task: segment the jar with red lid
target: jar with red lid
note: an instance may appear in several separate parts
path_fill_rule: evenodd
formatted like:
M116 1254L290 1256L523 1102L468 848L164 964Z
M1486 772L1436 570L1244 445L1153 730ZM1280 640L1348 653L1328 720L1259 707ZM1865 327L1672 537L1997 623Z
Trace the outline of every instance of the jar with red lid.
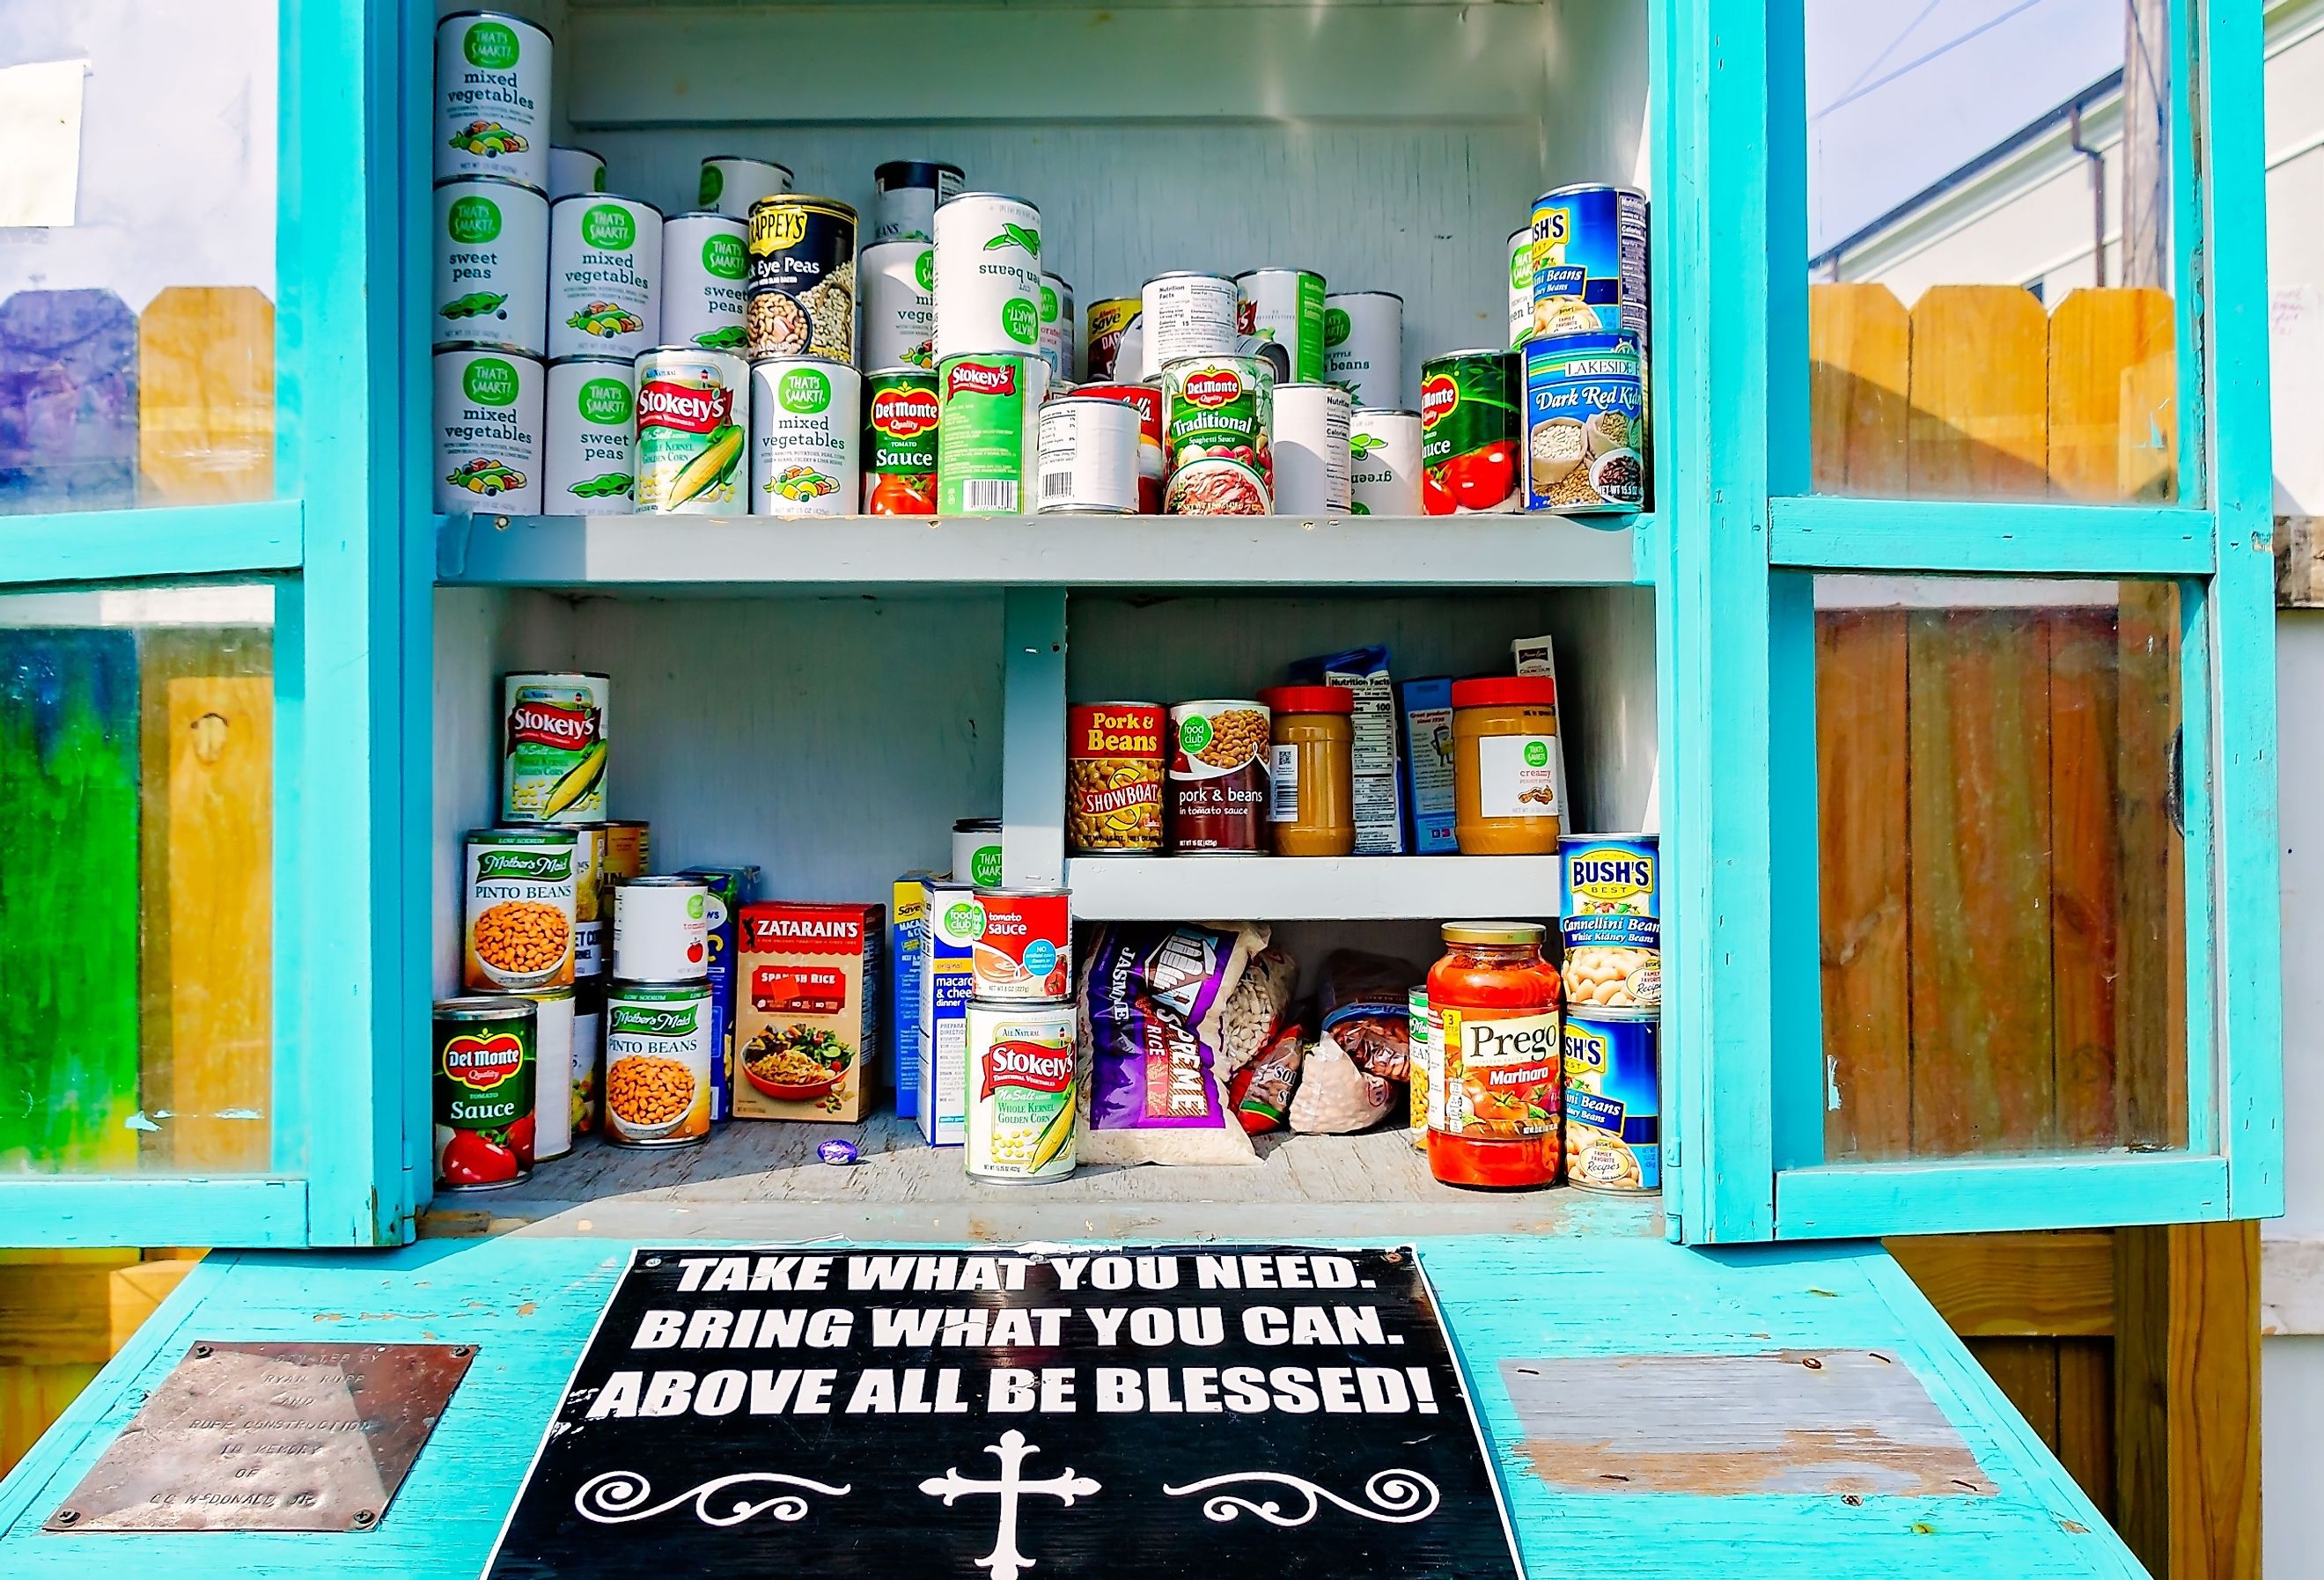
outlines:
M1432 1086L1426 1150L1433 1176L1441 1182L1483 1187L1529 1187L1556 1184L1562 1164L1563 1075L1559 980L1541 955L1546 929L1532 922L1447 922L1441 929L1446 951L1427 974Z
M1455 680L1451 688L1455 842L1461 855L1552 855L1557 850L1563 811L1562 764L1558 741L1555 680L1550 676L1506 676Z
M1353 808L1353 692L1347 688L1313 685L1274 688L1259 694L1271 716L1270 823L1274 852L1282 856L1344 856L1353 854L1357 834Z

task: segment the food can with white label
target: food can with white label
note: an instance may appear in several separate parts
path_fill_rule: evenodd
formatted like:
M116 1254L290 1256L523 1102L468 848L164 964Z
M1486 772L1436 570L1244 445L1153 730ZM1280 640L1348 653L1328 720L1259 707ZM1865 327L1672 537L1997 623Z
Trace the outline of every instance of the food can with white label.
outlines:
M881 163L875 171L875 195L871 241L873 245L896 240L934 241L934 214L938 207L959 194L965 181L962 168L942 162L893 161Z
M604 1019L604 1134L609 1143L632 1147L672 1147L701 1143L711 1124L711 1070L718 1039L707 980L642 984L616 980L607 989Z
M853 363L855 340L857 249L857 213L851 206L829 199L785 193L762 199L752 207L746 245L750 260L750 286L744 316L751 357L807 354Z
M1038 413L1038 511L1117 514L1139 513L1141 414L1129 404L1103 397L1071 396L1047 401Z
M607 974L611 909L611 882L604 867L609 853L609 828L603 823L574 825L576 836L575 867L576 887L575 972L576 986L600 979Z
M1078 397L1108 400L1129 405L1139 417L1139 509L1141 514L1160 513L1167 475L1165 431L1166 393L1158 383L1092 383L1081 385L1074 393Z
M947 358L939 364L938 513L943 515L1000 515L1030 513L1035 502L1030 494L1038 468L1038 416L1046 396L1047 364L1035 353L989 353Z
M549 204L540 192L501 178L471 178L438 182L434 189L435 233L433 341L438 346L483 343L512 346L539 356L547 344L545 284L549 250Z
M1002 825L998 818L957 818L952 828L950 873L955 883L989 887L1001 883L1003 869Z
M436 26L434 172L436 179L484 175L502 177L545 191L549 179L549 139L551 122L552 42L548 32L514 15L467 10L444 17Z
M863 250L860 271L863 305L862 339L863 365L876 369L904 365L933 372L936 317L934 289L934 246L928 242L913 238L880 242Z
M745 454L749 416L748 364L734 353L686 346L666 346L641 355L636 363L636 504L641 513L738 515L749 473Z
M434 494L436 510L446 513L488 511L515 514L538 514L542 509L543 406L545 380L540 359L513 348L485 346L438 349L434 355L436 443Z
M1517 227L1508 238L1508 342L1511 349L1523 345L1533 331L1533 273L1531 261L1533 232L1531 225Z
M1330 294L1324 300L1325 378L1348 389L1356 408L1396 408L1401 405L1403 353L1402 298L1391 292L1370 291Z
M463 982L469 990L491 992L569 986L573 980L576 836L572 828L533 826L472 830L464 837L466 887Z
M1067 383L1074 379L1076 345L1074 301L1072 285L1060 276L1045 272L1040 275L1038 349L1051 369L1053 385Z
M549 150L547 195L550 200L568 196L603 192L605 189L605 163L602 156L592 150L553 144Z
M1185 358L1235 356L1239 338L1236 328L1239 289L1228 276L1194 272L1170 272L1148 280L1141 291L1141 309L1136 324L1142 380L1157 379L1169 363ZM1122 364L1118 352L1114 374L1122 377Z
M596 1132L602 1123L602 1071L604 1043L604 983L589 981L576 983L571 1098L571 1126L575 1135Z
M1325 281L1314 271L1277 267L1250 271L1234 277L1238 290L1237 325L1240 354L1264 356L1274 365L1277 383L1322 381L1325 376L1324 328Z
M549 217L549 338L550 355L556 358L589 355L634 355L661 343L659 283L662 266L662 215L650 205L613 194L592 194L564 198L551 205Z
M613 975L620 980L667 982L690 981L704 977L707 972L709 913L706 881L700 876L655 876L620 877L614 884Z
M696 202L698 208L711 209L727 217L747 220L752 206L764 198L790 192L794 172L780 163L741 156L706 156L701 162Z
M1351 509L1351 440L1352 405L1347 391L1333 383L1302 381L1276 386L1273 422L1274 509L1279 514L1348 513Z
M849 365L823 357L798 356L763 358L751 369L751 514L790 517L853 514L860 508L861 375Z
M547 372L547 410L545 422L544 508L548 513L598 514L630 513L634 508L634 364L629 359L586 357L551 363Z
M570 1091L575 1054L576 989L568 988L533 991L518 995L532 1004L536 1012L534 1132L533 1154L535 1162L561 1157L571 1151L573 1137Z
M1353 412L1350 437L1351 513L1379 516L1416 516L1422 514L1423 429L1418 411L1360 407Z
M1008 352L1038 354L1040 342L1040 218L1037 207L1024 199L1003 193L963 193L938 206L934 221L933 293L936 315L935 354L939 361L960 356Z
M966 1007L967 1125L963 1160L967 1177L989 1184L1034 1184L1068 1178L1076 1166L1080 1101L1075 1067L1076 1011L1071 1003L1051 1005L970 1001Z
M503 677L503 817L504 823L593 824L604 818L608 747L607 717L610 681L606 675L588 672L512 672Z
M712 211L697 211L667 218L662 229L661 338L663 342L739 352L744 348L748 267L745 221Z

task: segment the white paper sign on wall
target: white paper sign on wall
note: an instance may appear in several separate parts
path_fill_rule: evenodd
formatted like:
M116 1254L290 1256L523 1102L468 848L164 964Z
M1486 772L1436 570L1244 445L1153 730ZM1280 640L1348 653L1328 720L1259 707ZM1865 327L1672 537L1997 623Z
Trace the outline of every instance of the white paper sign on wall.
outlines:
M9 157L0 163L0 227L60 227L74 225L81 138L83 86L88 65L86 58L0 67L0 146L9 150Z

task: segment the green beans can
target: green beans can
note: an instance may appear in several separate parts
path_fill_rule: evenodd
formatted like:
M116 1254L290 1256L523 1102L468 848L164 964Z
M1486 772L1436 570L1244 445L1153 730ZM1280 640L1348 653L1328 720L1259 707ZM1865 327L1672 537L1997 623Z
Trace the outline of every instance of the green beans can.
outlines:
M438 1190L482 1190L518 1184L530 1176L534 1162L536 1093L538 1078L536 1009L533 1003L517 997L468 996L438 1001L434 1006L431 1044L434 1177Z
M1423 513L1433 515L1515 512L1520 502L1521 387L1517 356L1505 350L1487 348L1459 351L1425 360L1421 387Z
M1181 358L1164 367L1167 482L1163 505L1164 513L1265 515L1271 508L1273 482L1271 448L1274 378L1270 363L1259 356L1219 356Z

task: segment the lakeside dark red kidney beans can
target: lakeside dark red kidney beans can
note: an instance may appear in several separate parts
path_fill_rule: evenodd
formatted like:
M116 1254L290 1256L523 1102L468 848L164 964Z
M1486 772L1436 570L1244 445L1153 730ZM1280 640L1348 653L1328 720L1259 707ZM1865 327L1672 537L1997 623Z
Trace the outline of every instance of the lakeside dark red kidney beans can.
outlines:
M894 366L866 375L864 396L864 430L862 470L864 513L875 515L931 515L936 513L936 464L940 411L937 376L933 371Z
M440 1190L480 1190L514 1185L529 1178L534 1162L537 1066L537 1012L532 1003L514 997L469 996L439 1001L434 1005L431 1047L435 1181Z
M1269 709L1253 699L1205 699L1175 705L1170 710L1171 740L1167 779L1167 827L1173 855L1253 854L1268 850L1271 728Z
M1100 383L1081 385L1073 392L1079 397L1110 400L1130 405L1139 412L1139 513L1154 514L1161 513L1166 473L1164 426L1165 391L1158 384Z
M1429 515L1514 512L1518 508L1520 491L1520 383L1517 356L1503 350L1473 348L1428 358L1424 362L1421 392L1423 509Z

